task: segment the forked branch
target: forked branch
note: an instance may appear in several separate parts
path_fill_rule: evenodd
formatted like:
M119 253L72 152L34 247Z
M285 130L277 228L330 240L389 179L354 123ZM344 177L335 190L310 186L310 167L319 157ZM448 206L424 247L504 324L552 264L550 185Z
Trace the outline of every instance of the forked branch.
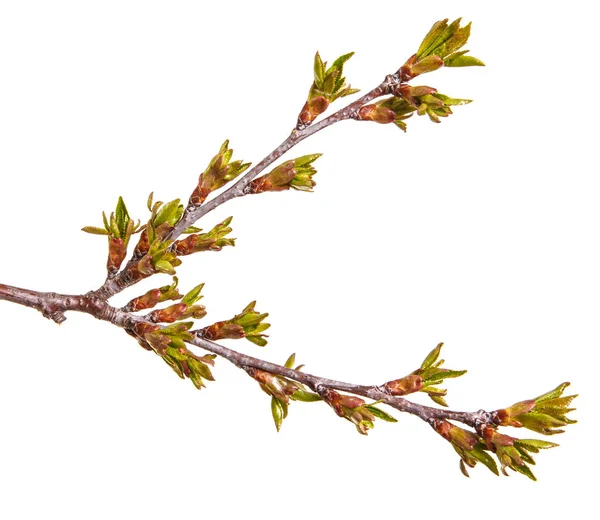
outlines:
M183 379L190 379L198 389L214 379L210 368L216 356L227 359L252 377L269 397L275 426L279 430L292 401L312 402L323 401L339 416L353 423L359 433L367 434L377 418L389 422L397 421L378 405L382 405L420 417L451 444L459 455L462 473L479 462L498 475L494 454L504 474L508 468L535 479L529 465L535 463L531 455L557 444L537 439L519 439L499 432L503 426L529 429L547 436L562 432L561 428L575 421L567 417L574 396L563 396L567 382L548 393L495 411L460 412L446 409L444 381L462 376L466 371L444 368L440 355L442 344L437 345L414 371L381 384L365 385L341 382L304 372L293 354L281 365L243 354L218 343L225 339L245 339L262 348L267 344L268 314L257 312L254 301L230 319L195 328L195 321L204 318L207 311L201 303L203 283L181 295L175 270L186 256L205 251L217 251L234 244L230 217L206 232L193 225L214 209L236 197L289 190L313 191L317 153L289 159L263 173L298 143L339 121L350 120L392 124L405 131L407 119L416 113L437 122L453 113L451 107L471 101L449 97L429 86L409 84L414 78L442 67L480 66L484 64L463 49L470 35L470 24L460 27L460 19L448 24L447 19L434 24L417 51L403 66L363 96L324 119L316 121L334 101L357 92L346 83L343 68L353 53L341 56L328 67L317 52L314 63L314 79L293 131L280 145L254 166L235 159L226 140L199 178L185 206L179 199L164 203L148 197L149 220L143 225L133 222L121 197L111 215L103 214L103 227L86 226L84 232L108 236L107 278L102 287L82 295L44 293L0 284L0 299L36 309L56 323L64 322L67 311L83 312L122 328L144 348L155 353ZM107 302L112 296L159 272L173 276L172 283L146 292L119 309ZM427 394L440 408L410 402L405 396L419 392ZM139 236L128 261L121 267L128 255L128 245L135 234ZM198 355L193 347L198 347L209 354Z

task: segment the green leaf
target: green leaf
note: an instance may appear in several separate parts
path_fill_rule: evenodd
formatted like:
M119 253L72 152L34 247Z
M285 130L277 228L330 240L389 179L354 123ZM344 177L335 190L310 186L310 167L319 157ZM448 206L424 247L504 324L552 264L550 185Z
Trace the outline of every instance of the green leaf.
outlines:
M147 207L149 211L152 211L153 199L153 192L151 192L148 197L147 202Z
M484 445L480 443L475 446L473 450L468 452L470 456L471 456L484 465L491 471L495 474L499 476L499 473L496 462L494 460L484 449Z
M271 410L275 425L278 432L279 432L283 421L284 413L283 409L282 404L279 400L272 396L271 401Z
M190 226L183 231L182 234L187 234L198 233L202 231L202 229L194 226Z
M201 283L192 289L192 290L185 294L181 301L182 303L186 303L188 305L192 305L202 298L200 294L204 286L204 283Z
M323 400L318 394L306 391L302 389L298 389L295 393L290 396L293 400L304 402L315 402Z
M176 222L172 221L177 212L180 203L180 199L176 199L161 206L153 221L154 226L157 227L164 223L168 221L173 226Z
M98 235L109 235L109 232L105 229L93 226L86 226L81 229L81 230L87 233Z
M268 342L264 337L260 336L254 336L248 335L247 334L246 339L256 345L262 347L266 346Z
M439 31L435 37L431 39L430 45L423 51L419 57L431 55L438 55L438 53L444 44L455 35L459 28L460 24L461 18L458 18L449 25L447 25L447 19L443 21L443 26L442 31Z
M299 157L295 159L294 160L294 166L299 167L307 166L308 165L312 163L320 157L323 155L319 153L315 154L311 154Z
M119 197L115 212L115 217L117 225L119 232L119 238L125 238L126 234L127 227L130 219L127 209L122 197Z
M341 56L335 60L326 72L327 75L331 72L338 70L341 72L343 68L343 66L354 54L354 52L350 52Z
M547 435L551 435L564 432L562 430L556 430L553 428L559 428L567 425L567 423L561 420L555 418L549 415L531 412L529 413L515 416L516 420L522 423L525 428Z
M432 368L425 371L423 379L424 383L432 381L435 381L436 383L448 378L456 378L461 376L465 374L468 370L458 370L460 371L446 369L436 368Z
M295 353L292 353L286 361L284 365L285 369L286 368L292 369L294 365L295 361Z
M416 54L416 58L418 59L426 53L430 49L447 27L448 18L437 22L433 25L423 40Z
M430 367L435 363L438 358L440 354L443 343L439 343L427 356L423 362L420 368L424 370Z
M446 67L458 67L481 66L485 66L485 64L480 60L472 56L466 56L461 54L461 55L454 57L451 56L444 61Z
M387 422L399 422L395 418L384 411L371 404L369 405L365 405L365 408L369 410L374 416Z
M154 266L157 271L160 272L172 275L173 275L177 274L171 263L165 260L158 260Z
M432 394L428 394L431 400L437 404L444 407L448 407L448 405L445 400L442 396Z
M548 449L559 446L559 444L543 440L535 439L518 439L515 443L515 445L519 445L524 447L524 448L529 450L535 452L534 450L544 449Z
M318 89L322 88L323 78L324 80L325 67L318 51L315 56L314 63L314 82Z
M187 360L188 364L192 370L203 378L209 381L214 381L214 377L208 365L192 357L188 357Z
M542 395L534 399L538 403L553 399L560 397L566 388L570 386L570 382L564 382L557 387L553 390Z
M511 466L511 468L520 473L526 476L532 480L537 482L537 478L534 475L531 470L526 464L518 465L514 464L516 465Z

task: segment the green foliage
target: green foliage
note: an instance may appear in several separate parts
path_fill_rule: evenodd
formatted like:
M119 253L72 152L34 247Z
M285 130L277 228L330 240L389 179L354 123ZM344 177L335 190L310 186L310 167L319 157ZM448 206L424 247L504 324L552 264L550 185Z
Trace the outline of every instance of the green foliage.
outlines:
M311 179L316 172L316 170L312 164L323 154L311 154L284 162L265 175L254 179L250 184L248 190L251 193L260 193L268 191L280 191L287 190L291 188L301 191L310 191L317 184Z
M577 422L566 415L576 409L569 406L578 395L563 396L563 392L571 383L565 382L554 389L534 399L519 402L507 408L493 411L495 423L503 426L524 427L541 434L552 435L565 432L561 428Z
M235 246L235 239L226 237L233 230L230 226L233 217L229 217L222 222L218 224L210 231L206 233L197 233L191 234L184 239L175 241L174 246L174 250L178 256L183 256L204 251L219 251L226 246ZM202 231L200 228L196 231Z
M345 63L352 57L354 53L350 53L343 55L336 59L330 67L327 67L327 63L322 60L318 51L315 56L313 68L314 80L309 91L307 100L298 118L298 129L309 125L322 113L328 108L329 104L339 98L353 94L359 91L346 84L346 79L343 75L343 68Z
M202 204L211 192L219 189L234 179L249 168L251 163L245 163L241 160L231 161L233 150L229 148L229 140L226 140L220 148L218 153L212 158L204 172L199 177L198 183L191 196L189 202L190 206L198 206Z
M426 357L419 368L407 376L399 379L387 382L383 385L387 393L394 396L402 396L417 392L425 392L437 404L443 406L447 406L444 397L448 391L439 387L436 385L442 384L445 379L456 378L465 374L467 370L452 370L441 368L444 361L439 359L443 343L439 343Z
M127 247L131 236L135 233L141 230L139 220L136 224L130 217L127 209L122 197L119 197L115 211L111 213L109 219L104 212L102 214L104 227L86 226L82 228L82 231L92 234L108 236L108 250L107 269L110 276L114 275L118 270L126 256L127 252Z
M202 336L209 340L230 339L238 339L245 338L249 341L262 347L267 345L266 335L262 333L269 328L270 324L264 322L263 320L268 317L268 313L259 313L254 310L256 302L255 300L245 307L243 311L229 320L221 321L215 323L201 330Z
M428 67L423 65L423 63L433 64L437 61L441 61L442 65L453 67L476 66L484 66L483 62L471 56L466 56L469 50L461 50L468 40L470 35L471 27L471 22L465 26L460 27L461 18L458 18L448 25L448 19L436 22L425 37L414 57L412 65L413 70L420 66L425 70L417 73L429 72Z

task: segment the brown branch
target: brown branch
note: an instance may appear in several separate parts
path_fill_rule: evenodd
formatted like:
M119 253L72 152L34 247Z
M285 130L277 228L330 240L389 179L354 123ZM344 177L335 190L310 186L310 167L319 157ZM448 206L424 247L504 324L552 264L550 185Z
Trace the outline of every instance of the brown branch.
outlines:
M490 423L491 419L488 413L481 410L477 412L460 412L420 405L404 398L391 396L380 385L363 385L339 381L292 369L251 356L246 355L204 338L196 331L193 339L189 343L222 357L244 370L257 369L290 379L306 385L320 395L326 388L350 393L382 402L400 411L409 413L427 421L431 419L442 419L458 421L472 427L484 423ZM100 320L109 322L123 329L131 329L136 323L155 324L144 317L135 315L116 308L92 295L67 295L51 292L41 292L0 284L0 300L5 300L38 310L47 318L60 324L66 320L65 312L70 311L87 313Z
M205 215L229 200L248 194L247 188L250 182L270 165L303 140L338 122L354 118L361 107L371 101L389 93L400 85L400 77L396 74L386 76L382 83L358 99L326 118L315 124L300 130L294 129L288 137L276 148L246 173L232 186L201 206L188 205L182 217L169 234L165 237L165 241L173 240L180 236L185 229L192 225ZM138 282L131 275L131 269L138 263L141 258L134 255L120 272L116 274L109 275L101 287L89 293L89 295L105 300Z

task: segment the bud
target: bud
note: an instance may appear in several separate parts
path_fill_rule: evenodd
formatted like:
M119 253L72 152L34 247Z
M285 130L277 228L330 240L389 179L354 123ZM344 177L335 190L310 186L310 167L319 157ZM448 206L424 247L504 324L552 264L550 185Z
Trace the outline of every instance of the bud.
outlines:
M267 344L266 335L261 333L270 328L270 324L262 322L268 315L268 313L260 314L254 310L255 301L249 304L242 312L229 320L217 322L205 328L200 331L203 337L211 340L226 339L238 339L245 338L249 341L259 346L264 346Z
M357 117L358 120L364 120L373 121L382 124L388 124L394 122L396 115L394 111L388 108L375 104L368 104L370 105L365 105L359 109Z
M125 244L123 239L119 238L109 237L108 241L109 245L109 248L107 264L107 269L110 274L116 273L121 265L126 256L126 249Z
M443 419L434 419L430 421L432 426L437 433L450 442L456 447L462 450L472 451L478 442L478 436L472 432L456 426Z
M298 123L302 125L307 126L311 124L319 115L326 111L330 103L325 97L321 96L316 96L306 102L301 111L298 118Z
M577 395L567 396L562 395L569 383L563 383L553 390L534 399L519 402L507 408L497 410L491 413L493 420L496 424L504 426L523 427L546 435L561 434L564 430L558 429L576 422L566 416L569 412L576 410L569 405Z
M394 396L401 396L410 394L419 391L423 386L423 381L421 376L411 374L403 378L385 383L384 387L386 392Z
M346 85L346 79L343 75L343 67L346 61L352 57L353 53L349 53L341 56L327 69L327 62L323 62L318 52L315 56L313 70L314 80L309 92L308 99L304 105L298 117L297 128L302 129L309 125L321 114L327 109L330 103L341 97L344 97L359 91L356 89L352 89L350 85Z
M149 319L154 322L173 323L181 318L185 313L188 307L186 303L178 303L168 307L164 309L158 309L151 312L148 316Z
M229 225L233 219L230 217L218 224L208 233L196 234L192 234L182 240L175 241L174 246L174 251L177 256L183 256L202 251L219 251L226 246L235 246L235 239L225 237L233 230Z
M316 184L312 179L317 170L311 164L322 155L320 154L311 154L287 161L276 167L271 172L252 181L249 186L249 192L254 194L269 191L282 191L291 188L301 191L311 191Z
M138 336L144 338L145 335L153 332L161 328L157 325L153 325L142 321L137 321L132 327L133 332Z
M245 333L243 327L240 325L226 321L220 321L202 329L202 336L209 340L234 339L240 339L245 337Z
M227 139L221 147L217 155L213 157L205 171L200 175L198 183L189 200L189 204L193 206L197 206L201 205L211 192L220 188L235 178L247 169L251 164L238 161L229 162L234 152L229 147L229 142Z
M139 257L144 255L148 252L149 248L149 243L147 230L145 228L141 233L138 242L135 247L134 251L134 255Z

